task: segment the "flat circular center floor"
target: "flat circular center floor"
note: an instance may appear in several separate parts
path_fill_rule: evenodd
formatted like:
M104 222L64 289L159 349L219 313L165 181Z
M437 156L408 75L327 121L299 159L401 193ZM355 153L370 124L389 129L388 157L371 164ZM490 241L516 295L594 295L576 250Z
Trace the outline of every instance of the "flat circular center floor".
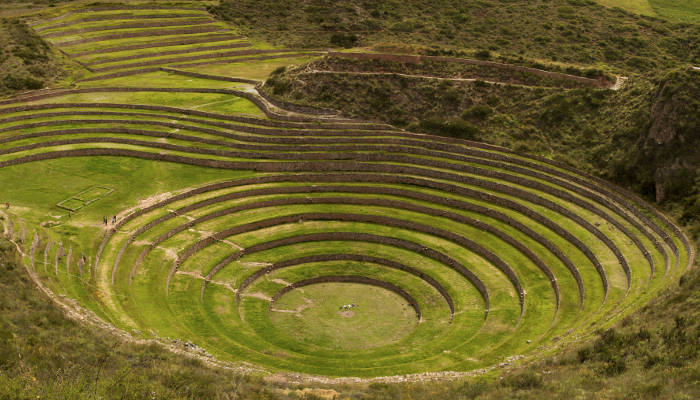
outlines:
M383 288L356 283L319 283L295 289L285 294L274 303L270 310L270 319L277 328L297 341L322 347L340 350L359 350L379 347L397 342L412 332L418 323L415 311L401 296ZM350 307L342 307L355 304Z

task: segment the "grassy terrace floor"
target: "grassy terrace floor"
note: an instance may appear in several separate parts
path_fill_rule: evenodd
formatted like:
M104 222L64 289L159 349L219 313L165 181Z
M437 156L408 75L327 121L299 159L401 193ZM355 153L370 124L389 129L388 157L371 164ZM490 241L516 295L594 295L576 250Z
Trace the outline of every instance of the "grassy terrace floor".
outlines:
M11 204L0 212L4 234L23 248L25 264L55 293L67 296L111 324L137 337L189 341L221 361L252 364L270 370L336 376L375 376L440 371L466 371L493 366L505 360L546 354L562 344L585 339L643 304L685 271L694 257L683 232L651 206L619 188L552 163L480 143L415 134L381 124L289 111L271 105L256 92L254 83L280 66L308 59L293 52L251 43L201 11L186 9L172 11L145 7L66 13L33 26L90 69L109 68L129 75L81 82L71 89L31 94L0 102L0 185L14 188L1 199ZM227 32L206 51L192 43L209 38L212 32L182 33L155 38L139 36L151 30L189 29L210 24ZM267 51L275 59L241 61L228 46ZM174 66L211 77L172 71L138 71L143 66ZM108 194L82 207L84 192L95 186ZM182 67L183 55L201 57L204 67ZM70 213L55 205L64 201L79 211ZM102 72L86 72L85 78L99 78Z

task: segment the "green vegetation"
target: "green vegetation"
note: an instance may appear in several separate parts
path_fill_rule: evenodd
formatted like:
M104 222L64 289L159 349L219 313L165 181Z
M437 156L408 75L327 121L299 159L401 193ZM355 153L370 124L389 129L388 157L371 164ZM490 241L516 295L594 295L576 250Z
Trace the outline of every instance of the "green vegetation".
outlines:
M583 89L562 91L553 89L490 84L482 81L471 82L413 78L395 75L377 76L345 74L309 74L305 66L272 75L263 89L273 96L297 103L335 108L350 116L391 123L410 130L482 141L552 158L630 187L651 199L668 203L668 208L682 208L683 220L696 235L700 234L700 220L696 201L699 193L697 164L700 160L700 139L697 134L700 124L700 104L696 95L700 90L700 73L692 70L675 70L651 81L638 78L627 83L618 91Z
M223 370L208 367L200 360L175 354L154 343L134 344L117 339L106 331L67 319L62 311L43 294L30 279L14 247L3 238L0 244L0 357L0 398L13 399L88 399L92 398L169 399L215 398L219 396L232 396L243 399L283 398L272 393L273 389L258 377L250 375L234 375Z
M0 232L10 243L0 245L0 284L18 290L2 290L0 328L0 398L373 398L696 397L700 346L696 304L699 282L695 252L699 232L698 74L688 66L697 60L698 24L672 24L579 0L440 3L319 2L204 2L210 13L187 2L113 2L54 6L33 15L23 27L47 53L58 47L75 65L52 90L4 100L0 106L0 186L13 189L0 193ZM370 46L377 54L319 52L327 47ZM686 227L694 241L675 222L647 202L654 197ZM632 188L646 200L595 176L607 178ZM80 321L69 323L49 301ZM434 373L455 380L422 382Z
M671 23L600 6L589 1L508 2L507 8L483 1L437 4L418 1L405 4L353 2L341 5L321 1L310 5L271 1L264 15L256 2L224 1L213 11L244 28L248 34L285 44L316 46L327 45L331 34L357 35L357 46L366 46L380 52L407 53L486 59L590 77L633 74L629 82L620 92L582 91L557 91L488 85L481 82L443 81L390 75L394 73L483 80L543 87L560 86L549 80L493 68L462 65L458 63L363 61L332 57L272 76L266 85L266 92L288 101L337 109L346 115L390 123L412 130L479 140L557 159L629 187L661 202L668 201L668 208L694 211L681 211L694 232L700 232L694 206L697 196L697 135L680 133L698 131L698 73L688 67L700 63L697 46L691 45L700 41L696 2L606 2L612 6L631 7L650 15L653 8L662 16L680 10ZM487 106L493 109L488 118L465 115L472 106ZM671 142L655 143L662 125ZM361 75L359 72L387 72L383 76ZM341 72L337 73L309 73L316 70ZM661 116L663 108L673 122ZM682 139L683 146L670 145Z
M651 16L655 15L655 12L649 1L650 0L597 0L597 2L603 5L610 7L616 7L639 14L644 15Z
M382 346L399 340L413 331L417 322L414 310L399 296L384 289L365 285L348 283L325 283L305 287L291 292L276 301L271 311L271 321L279 331L293 332L294 339L310 344L315 344L343 351L359 351L370 348ZM344 309L346 305L352 306Z
M697 22L700 17L700 1L696 0L595 0L599 3L609 7L618 7L636 13L649 16L653 16L675 22L685 22L692 23Z
M38 290L27 274L13 246L3 239L0 243L0 375L0 397L18 399L41 398L51 400L103 398L161 399L224 398L257 399L350 399L377 400L413 398L418 400L440 398L471 399L494 399L548 397L561 400L582 394L607 398L697 398L700 394L697 385L700 329L698 311L700 280L698 265L682 279L680 284L659 296L641 311L625 319L619 327L604 333L590 345L568 351L521 368L505 369L489 376L454 381L320 385L267 381L255 374L235 375L168 351L157 345L125 343L101 330L71 320Z
M10 103L0 110L4 153L0 162L13 163L2 170L7 186L33 175L31 184L10 193L9 235L24 246L27 263L52 290L75 299L105 320L138 337L168 341L175 338L192 342L218 359L231 362L251 362L274 372L294 371L335 376L369 376L447 370L468 370L500 363L505 357L538 354L540 347L589 335L647 300L682 273L691 256L683 235L659 214L644 218L635 209L655 212L639 200L621 200L628 195L589 182L587 178L547 162L512 154L508 150L399 132L384 125L323 119L296 114L291 122L240 92L213 92L201 77L185 87L166 90L138 83L139 75L121 79L129 91L114 86L88 87L79 93L56 93L38 102L22 98L27 109L18 113ZM412 304L422 323L380 341L358 348L342 347L316 315L296 322L318 325L301 336L290 334L300 327L268 310L289 284L345 275L383 284ZM53 208L55 203L94 186L108 185L116 191L69 217ZM357 324L404 326L408 321L385 301L387 308L370 307ZM359 154L367 153L366 166L326 161ZM475 120L489 118L489 107L470 107L462 115ZM142 77L157 84L175 78L162 72ZM26 162L45 155L56 160ZM331 175L314 176L320 167ZM284 306L291 293L278 298ZM452 125L456 132L468 125ZM672 239L657 237L667 231ZM297 173L287 174L290 163Z
M612 10L587 0L562 0L540 1L519 0L504 2L478 0L460 1L393 1L373 2L354 0L341 3L325 0L309 3L299 0L282 2L275 0L222 0L220 5L212 8L212 12L232 22L250 36L263 38L277 44L296 47L355 46L373 47L380 51L433 52L474 57L478 53L509 62L518 62L519 58L553 61L570 64L596 65L602 62L618 70L647 71L653 68L666 68L680 62L698 62L698 48L692 44L700 41L700 27L694 24L672 25L664 21L628 13L620 9ZM357 41L338 40L356 35Z
M40 89L62 77L64 73L61 69L63 62L57 52L51 48L22 21L18 19L11 19L1 18L0 23L0 95L6 95L14 92Z

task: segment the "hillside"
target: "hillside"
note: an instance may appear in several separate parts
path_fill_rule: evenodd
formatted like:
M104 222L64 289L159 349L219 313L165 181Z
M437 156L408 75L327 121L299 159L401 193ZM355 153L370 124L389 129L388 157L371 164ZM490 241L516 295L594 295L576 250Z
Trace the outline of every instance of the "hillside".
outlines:
M692 2L670 4L662 2L600 2L607 6L627 8L607 8L591 1L509 2L504 6L488 1L427 3L423 2L384 3L348 2L339 7L331 2L302 3L270 1L260 8L253 2L223 0L212 12L236 23L253 36L288 45L307 47L365 47L380 53L407 53L487 60L615 81L614 74L631 78L619 93L585 90L563 92L550 89L552 81L513 79L513 72L471 71L445 63L422 61L418 63L361 61L335 56L280 73L267 82L263 91L286 101L337 109L346 115L391 123L409 130L479 140L554 158L622 184L660 202L669 201L668 208L682 209L683 220L695 226L696 171L700 156L697 151L699 73L689 67L700 63L700 25ZM507 87L465 81L460 78L507 83ZM537 91L517 86L523 84L538 87ZM382 75L362 75L366 71L386 73ZM662 125L667 139L659 139ZM673 14L679 18L660 19ZM461 79L424 79L420 77Z
M0 95L6 95L17 92L44 88L66 75L64 71L65 63L57 51L49 46L22 21L18 19L11 19L1 18L0 26Z
M697 398L700 350L698 247L700 240L700 74L697 70L700 31L691 3L618 2L637 14L585 0L426 2L230 1L114 0L10 4L7 9L22 19L4 20L5 90L0 103L0 187L0 266L0 398L221 398L306 399Z
M699 62L700 27L695 24L675 24L626 12L620 9L609 9L589 0L562 0L535 2L523 0L507 1L472 0L457 2L447 0L433 1L398 1L370 2L354 0L341 3L323 0L311 2L298 0L282 2L275 0L223 0L211 9L213 13L233 22L249 35L287 46L314 48L319 47L372 47L379 50L394 48L410 52L415 51L473 56L477 52L489 53L496 59L503 58L517 62L520 57L550 61L598 66L605 65L616 71L643 72L667 68L681 62Z
M700 3L696 0L682 0L678 1L668 0L595 0L601 4L610 7L619 7L631 12L643 15L652 16L674 22L687 22L692 23L697 21L700 16Z

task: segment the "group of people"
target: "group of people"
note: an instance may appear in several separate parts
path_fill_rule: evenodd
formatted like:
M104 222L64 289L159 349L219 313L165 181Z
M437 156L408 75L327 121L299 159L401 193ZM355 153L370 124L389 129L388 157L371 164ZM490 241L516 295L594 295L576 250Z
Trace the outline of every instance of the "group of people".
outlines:
M355 307L357 307L357 305L353 303L354 304L349 304L340 306L339 309L340 310L349 310Z
M107 217L103 217L103 223L106 227L108 224L108 219ZM111 222L112 224L116 224L117 220L117 217L115 216L113 216Z

